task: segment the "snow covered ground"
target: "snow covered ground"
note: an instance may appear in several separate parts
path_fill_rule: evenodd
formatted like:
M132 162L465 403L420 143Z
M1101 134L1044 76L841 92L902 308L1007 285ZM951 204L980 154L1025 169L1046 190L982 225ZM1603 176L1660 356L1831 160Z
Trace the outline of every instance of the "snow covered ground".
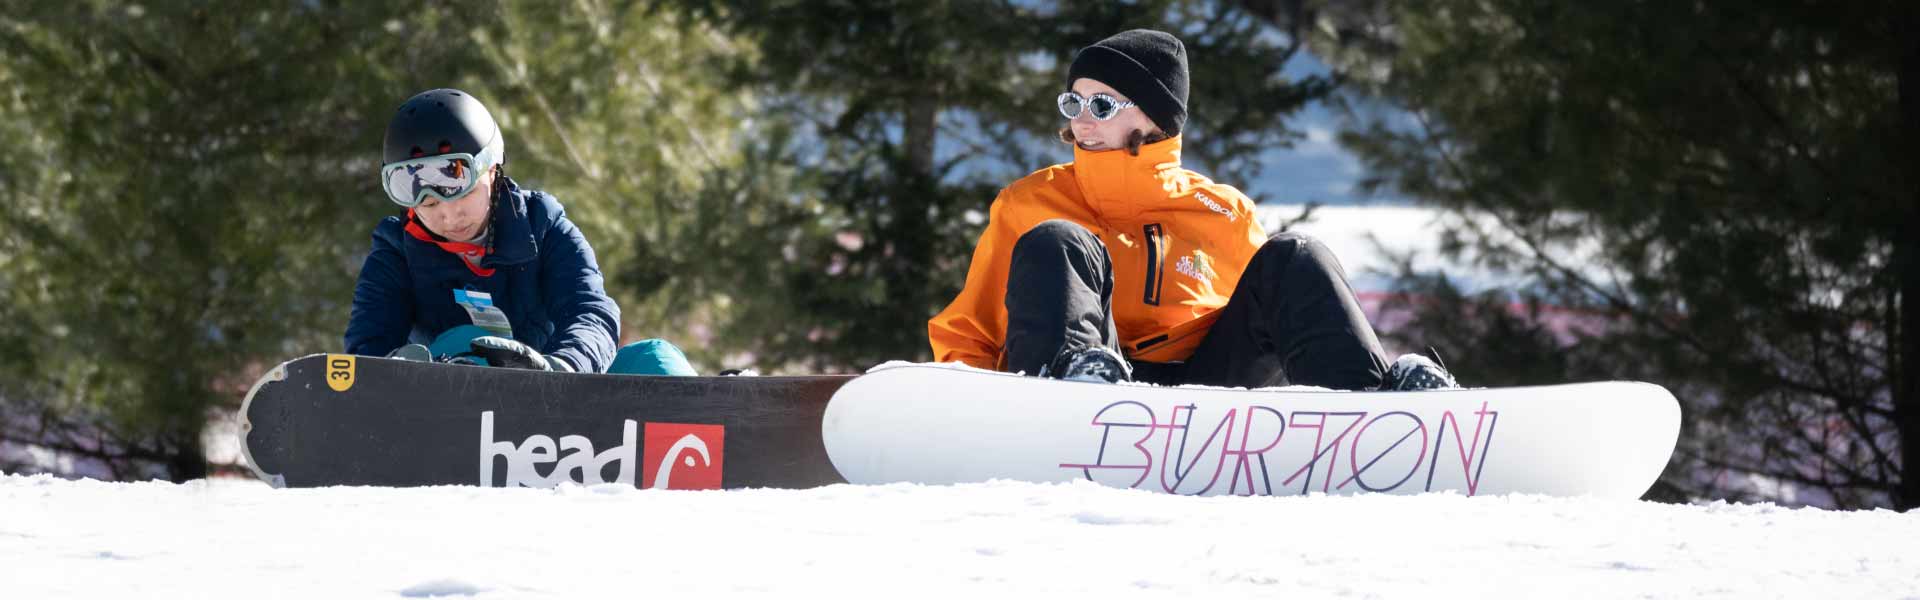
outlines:
M1535 497L1392 496L1260 498L1175 497L1094 486L995 483L948 487L843 485L811 490L646 491L610 486L540 490L457 487L276 490L254 482L121 483L0 475L0 598L295 598L996 597L1001 598L1256 597L1920 598L1920 513L1840 512L1755 505L1680 505Z

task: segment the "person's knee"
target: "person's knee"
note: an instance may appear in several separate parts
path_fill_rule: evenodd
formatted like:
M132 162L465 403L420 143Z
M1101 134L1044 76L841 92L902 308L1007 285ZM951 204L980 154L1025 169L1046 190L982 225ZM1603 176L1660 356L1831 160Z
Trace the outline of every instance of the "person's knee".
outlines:
M1078 223L1061 219L1053 219L1041 223L1023 234L1015 244L1011 254L1012 270L1018 272L1033 269L1051 272L1066 268L1076 271L1099 272L1109 259L1105 243L1094 233Z
M1080 245L1104 246L1093 232L1077 223L1063 219L1053 219L1042 222L1020 236L1015 246L1016 253L1022 248L1045 247L1058 247Z
M681 350L671 343L661 339L646 339L627 344L619 349L607 372L616 374L693 376L697 374Z
M1264 256L1269 260L1282 261L1276 264L1290 264L1302 259L1316 263L1332 265L1338 264L1331 250L1317 238L1305 233L1294 231L1284 231L1271 235L1255 255Z

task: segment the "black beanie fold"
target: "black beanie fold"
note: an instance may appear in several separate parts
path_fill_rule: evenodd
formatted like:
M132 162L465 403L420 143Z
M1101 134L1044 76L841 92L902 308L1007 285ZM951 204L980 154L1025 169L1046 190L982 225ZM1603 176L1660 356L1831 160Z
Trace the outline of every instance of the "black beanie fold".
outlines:
M1179 136L1186 119L1189 86L1187 60L1183 44L1174 36L1160 31L1137 29L1117 34L1080 50L1070 67L1067 82L1069 87L1079 78L1090 78L1108 85L1132 101L1168 136Z

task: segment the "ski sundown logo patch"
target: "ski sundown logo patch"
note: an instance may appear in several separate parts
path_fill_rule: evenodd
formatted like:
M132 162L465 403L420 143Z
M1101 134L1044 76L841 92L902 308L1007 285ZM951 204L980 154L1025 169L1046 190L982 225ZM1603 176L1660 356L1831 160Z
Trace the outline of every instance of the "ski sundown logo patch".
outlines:
M643 460L642 487L649 489L675 489L692 490L721 488L724 459L724 426L648 422L645 426Z
M639 487L653 489L720 489L723 482L724 450L724 426L645 422L643 443L638 421L623 420L619 443L598 450L593 440L581 435L530 435L518 444L510 439L496 439L496 417L494 411L484 411L480 414L478 484L484 487L551 487L568 482L584 484L617 483L635 486L635 465L639 465Z
M1212 268L1213 260L1202 251L1196 250L1189 256L1181 256L1176 263L1175 270L1183 275L1196 280L1205 281L1215 281L1218 277L1218 273Z

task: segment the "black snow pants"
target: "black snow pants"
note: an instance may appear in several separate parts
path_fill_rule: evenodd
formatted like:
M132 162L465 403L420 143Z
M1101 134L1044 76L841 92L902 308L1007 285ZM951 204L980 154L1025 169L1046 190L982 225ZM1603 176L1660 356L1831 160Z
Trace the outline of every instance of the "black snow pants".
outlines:
M1349 390L1378 388L1386 374L1387 360L1333 253L1315 239L1295 232L1275 234L1258 250L1218 318L1192 356L1181 363L1131 362L1136 380L1163 385L1197 384L1231 387L1306 385ZM1005 302L1008 313L1004 370L1036 374L1062 351L1098 345L1123 353L1111 313L1113 276L1110 256L1100 238L1074 222L1052 219L1030 230L1016 242L1011 259Z

